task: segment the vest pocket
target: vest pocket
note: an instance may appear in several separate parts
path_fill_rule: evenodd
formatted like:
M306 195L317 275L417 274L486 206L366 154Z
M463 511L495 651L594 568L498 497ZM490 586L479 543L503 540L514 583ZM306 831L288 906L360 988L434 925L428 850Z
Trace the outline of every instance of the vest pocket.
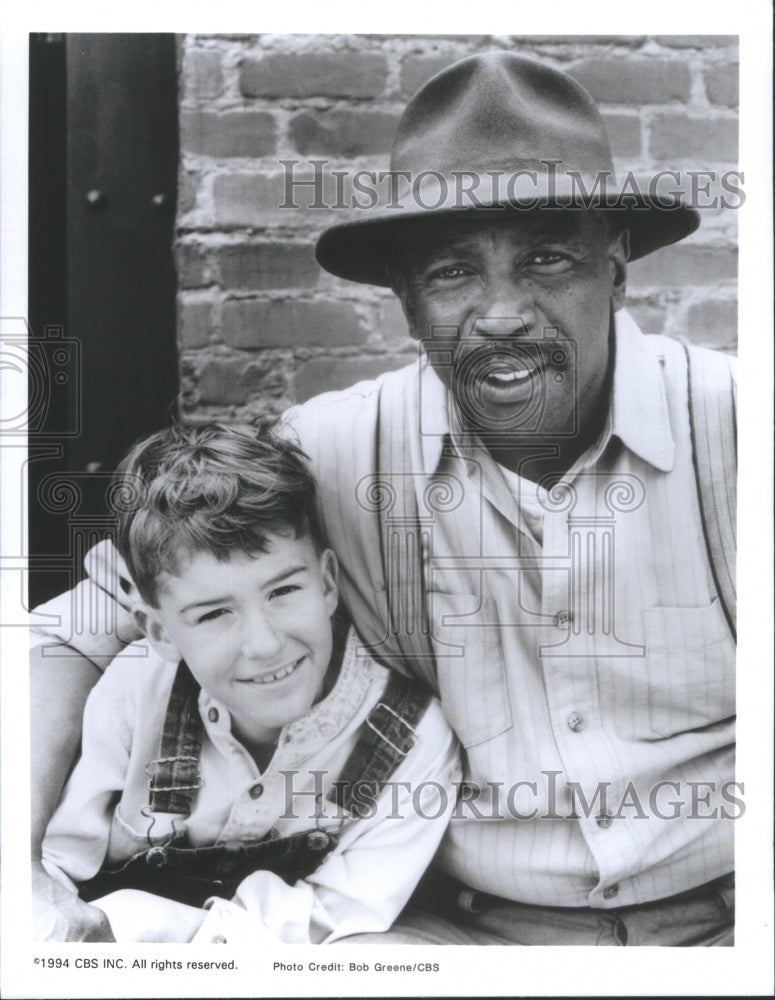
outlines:
M716 723L735 715L735 647L719 601L715 599L709 606L698 608L655 607L643 610L647 652L646 667L648 690L648 737L665 737Z
M513 721L496 605L492 599L483 600L478 594L442 593L433 591L428 594L438 681L443 712L464 747L469 748L494 738L512 727Z

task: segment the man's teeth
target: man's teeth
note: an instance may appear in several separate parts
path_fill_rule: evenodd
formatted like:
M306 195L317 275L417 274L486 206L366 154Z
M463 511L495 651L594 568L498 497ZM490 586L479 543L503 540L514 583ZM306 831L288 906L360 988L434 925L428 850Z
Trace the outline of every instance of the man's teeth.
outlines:
M520 370L497 371L491 373L490 377L501 383L510 383L523 380L529 377L532 373L532 369L518 369Z

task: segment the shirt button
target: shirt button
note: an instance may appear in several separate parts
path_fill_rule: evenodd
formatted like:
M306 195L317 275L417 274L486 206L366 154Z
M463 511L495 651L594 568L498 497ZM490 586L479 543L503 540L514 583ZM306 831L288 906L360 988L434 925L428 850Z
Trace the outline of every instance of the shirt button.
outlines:
M600 813L596 818L597 825L602 828L606 829L611 826L613 821L613 817L608 813Z
M253 786L249 789L249 794L251 798L256 799L260 798L264 792L264 788L262 784L258 783Z
M617 896L619 891L619 885L616 883L607 887L603 891L603 898L608 899L613 898Z
M159 868L164 866L166 862L166 850L162 847L151 847L145 855L146 864L151 867L155 868Z
M554 617L554 623L557 628L566 628L572 623L572 613L566 610L563 610L556 613Z
M578 732L585 728L586 721L581 713L575 711L570 713L567 720L568 727L574 732Z
M219 712L215 707L211 707L208 712L208 717L209 721L214 723L218 721L219 717Z
M227 939L223 934L219 934L212 937L212 943L227 943Z
M318 830L310 833L307 838L307 844L310 850L317 851L324 850L329 844L329 837L324 831Z

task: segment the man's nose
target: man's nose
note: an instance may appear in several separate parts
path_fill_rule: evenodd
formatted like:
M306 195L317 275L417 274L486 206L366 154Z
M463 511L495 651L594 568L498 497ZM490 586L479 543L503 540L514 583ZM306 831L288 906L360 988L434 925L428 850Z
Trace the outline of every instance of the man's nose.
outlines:
M472 331L473 336L497 337L530 336L536 325L537 317L533 294L526 282L516 280L504 280L493 286L484 302L481 315L475 319Z
M267 615L261 612L250 614L245 620L242 643L242 653L245 658L252 659L270 659L281 651L285 643L285 639L283 633Z

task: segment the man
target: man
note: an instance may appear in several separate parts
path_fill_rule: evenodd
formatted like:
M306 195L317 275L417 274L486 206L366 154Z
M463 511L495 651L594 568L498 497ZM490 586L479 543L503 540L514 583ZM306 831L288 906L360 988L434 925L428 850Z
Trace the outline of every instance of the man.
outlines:
M375 656L405 665L434 687L465 751L465 784L429 890L382 940L454 943L631 944L731 944L733 923L733 819L740 811L734 780L734 614L697 483L709 477L690 419L689 378L705 412L717 413L722 440L733 439L728 360L700 351L689 369L683 346L661 337L644 338L624 310L627 262L692 233L700 220L677 200L617 196L606 134L591 98L566 75L510 53L497 52L466 59L433 78L410 102L399 126L391 164L398 182L389 203L322 234L317 259L339 277L393 287L424 353L420 365L309 402L289 413L290 424L314 463L326 530L342 564L342 590L364 644ZM126 605L131 598L131 582L93 559L93 573ZM42 817L59 791L55 772L40 789L37 813ZM731 469L713 469L710 479L728 495L735 488ZM98 649L76 630L76 647L107 655L111 641ZM90 922L84 908L68 900L70 920ZM88 668L70 659L80 692ZM73 754L71 722L60 759ZM722 517L717 525L722 541L730 532Z

